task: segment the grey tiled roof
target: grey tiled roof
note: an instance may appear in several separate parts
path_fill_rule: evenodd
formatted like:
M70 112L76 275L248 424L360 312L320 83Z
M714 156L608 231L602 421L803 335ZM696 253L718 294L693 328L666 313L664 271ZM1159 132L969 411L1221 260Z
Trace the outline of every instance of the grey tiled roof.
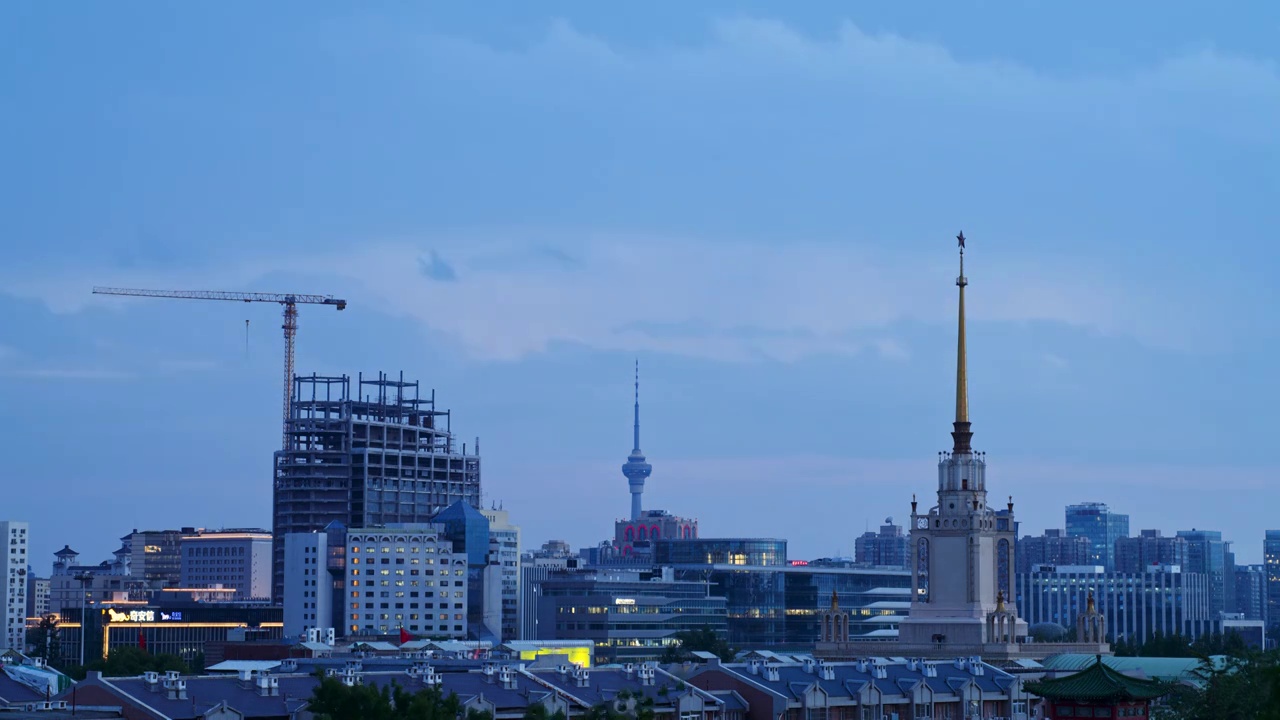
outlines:
M934 661L931 666L937 670L937 677L925 677L922 670L912 669L905 663L880 663L885 672L885 678L874 677L869 666L860 672L856 663L848 662L826 663L832 672L833 679L825 679L814 670L808 670L800 663L771 665L778 673L778 681L767 680L763 668L759 674L752 674L749 664L724 664L723 669L733 672L752 683L789 700L798 700L808 688L815 684L821 687L829 697L856 699L861 689L868 683L872 683L887 696L908 695L921 680L937 693L952 694L972 680L984 694L1005 694L1015 681L1014 676L984 662L982 675L976 675L950 661Z
M177 720L196 718L224 700L228 706L245 714L246 718L274 717L293 712L306 705L319 681L313 674L271 674L278 682L278 695L264 697L255 686L248 686L236 676L185 676L187 699L170 699L162 681L150 686L143 677L103 678L101 683L129 697L121 700L144 705L165 716ZM456 694L464 704L481 696L501 711L521 711L551 695L553 691L530 677L519 672L513 673L514 687L504 687L495 674L491 679L479 671L439 673L445 694ZM421 680L401 671L370 670L367 666L360 675L363 684L381 687L396 683L410 691L422 690L425 686Z
M672 707L681 691L682 680L658 669L653 685L645 685L634 671L629 678L622 667L598 667L590 669L588 687L578 687L577 682L571 673L562 675L555 669L534 668L528 672L547 684L572 697L579 699L591 706L614 700L623 689L636 696L651 698L656 707ZM719 702L718 698L686 685L692 691L703 693L706 700L713 703Z
M11 705L42 701L46 699L44 694L39 692L28 686L13 679L3 672L0 672L0 703Z

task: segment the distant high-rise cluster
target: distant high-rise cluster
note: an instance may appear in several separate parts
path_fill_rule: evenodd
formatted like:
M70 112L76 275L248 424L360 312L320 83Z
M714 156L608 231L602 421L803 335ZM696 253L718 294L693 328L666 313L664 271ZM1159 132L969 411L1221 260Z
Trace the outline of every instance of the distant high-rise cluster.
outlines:
M908 539L901 526L893 523L892 517L887 517L877 532L867 532L855 539L855 559L857 563L875 566L901 568L905 570L908 566Z
M1103 566L1107 570L1115 570L1115 544L1118 539L1129 535L1129 518L1127 514L1113 513L1105 503L1091 502L1066 506L1066 535L1087 537L1091 544L1091 563Z

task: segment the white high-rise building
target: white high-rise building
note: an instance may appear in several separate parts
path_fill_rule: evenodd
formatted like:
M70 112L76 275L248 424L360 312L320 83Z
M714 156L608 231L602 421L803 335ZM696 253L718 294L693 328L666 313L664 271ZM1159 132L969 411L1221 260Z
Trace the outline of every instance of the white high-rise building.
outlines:
M517 639L519 634L521 590L520 551L520 528L510 522L508 511L500 509L480 510L489 522L489 545L488 564L483 582L484 594L484 624L498 635L498 639L503 642Z
M328 560L330 555L329 532L320 531L309 533L289 533L285 539L283 617L285 638L301 639L307 631L317 628L335 628L333 608L334 580L328 571Z
M0 536L8 539L8 551L0 562L0 576L7 579L7 588L3 603L0 607L0 626L4 628L0 638L0 650L11 649L25 652L25 622L27 603L27 586L29 530L28 522L0 521Z

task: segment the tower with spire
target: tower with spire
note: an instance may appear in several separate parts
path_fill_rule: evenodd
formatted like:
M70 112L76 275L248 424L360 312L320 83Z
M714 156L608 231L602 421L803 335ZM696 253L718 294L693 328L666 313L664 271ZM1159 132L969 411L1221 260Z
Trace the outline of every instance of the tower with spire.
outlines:
M1015 533L1012 499L999 511L989 505L985 477L985 453L973 450L967 386L967 365L964 255L966 238L962 232L956 237L959 246L958 309L955 403L951 450L939 453L937 504L921 513L913 496L912 505L911 559L913 592L910 614L899 626L900 643L975 647L1010 644L1026 634L1026 622L1017 618L1013 589Z
M640 429L638 387L638 358L635 367L635 378L634 387L635 391L633 437L633 448L626 462L622 466L622 473L627 479L631 496L631 508L630 517L632 521L640 520L642 513L642 497L646 480L652 472L652 467L647 461L640 447Z

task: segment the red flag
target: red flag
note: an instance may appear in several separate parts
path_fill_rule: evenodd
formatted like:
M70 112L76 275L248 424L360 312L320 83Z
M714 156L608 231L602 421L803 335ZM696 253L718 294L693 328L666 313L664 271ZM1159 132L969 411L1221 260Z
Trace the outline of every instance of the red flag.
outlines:
M138 635L138 647L143 650L146 650L146 639L143 631L139 628Z
M399 631L399 635L400 643L404 644L412 640L412 637L402 626Z

